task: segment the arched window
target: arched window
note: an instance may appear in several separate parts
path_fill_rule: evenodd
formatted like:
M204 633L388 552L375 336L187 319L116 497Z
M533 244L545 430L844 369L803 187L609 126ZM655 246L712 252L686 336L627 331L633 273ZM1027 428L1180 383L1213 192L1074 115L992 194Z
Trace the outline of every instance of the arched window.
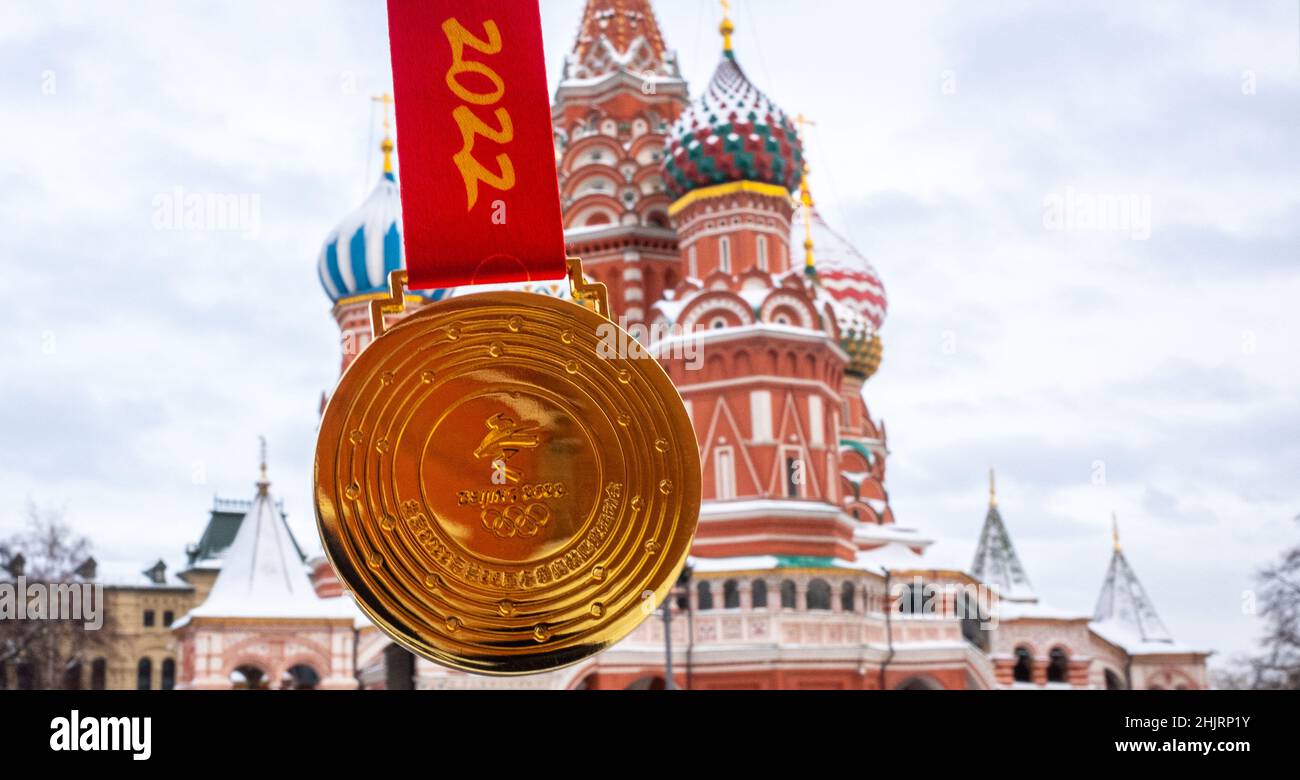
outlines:
M809 584L806 596L808 610L822 610L829 611L832 607L832 593L830 584L822 579L814 579Z
M1114 671L1106 668L1104 676L1106 690L1124 690L1126 687L1121 677Z
M698 269L698 251L697 246L693 244L688 250L688 267L687 272L689 277L694 278L699 278Z
M1033 678L1033 661L1032 656L1028 648L1022 646L1016 648L1015 652L1016 662L1013 673L1013 679L1017 682L1032 682Z
M983 650L987 651L989 647L989 632L984 630L985 622L985 617L977 599L966 590L962 588L958 593L955 604L963 637L973 645Z
M768 607L768 589L766 580L754 580L751 584L751 601L753 608L758 609Z
M173 690L175 687L175 675L176 667L175 660L171 658L166 658L162 663L160 671L160 690Z
M1049 665L1047 671L1047 681L1053 683L1064 683L1068 682L1068 657L1064 649L1057 647L1051 650L1049 654Z
M34 665L29 660L19 660L15 665L15 686L17 690L32 690L36 689L36 677Z
M723 237L720 239L719 260L720 264L719 269L726 273L731 273L731 246L729 237Z
M757 268L762 271L768 271L768 245L766 236L760 235L757 238Z
M729 609L739 609L741 605L740 600L740 594L738 582L734 580L727 580L724 584L724 608Z
M718 447L714 449L715 463L715 496L717 500L729 500L736 497L736 483L733 451L731 447Z
M702 581L697 584L697 589L698 609L702 610L711 610L714 608L713 601L713 596L711 588L711 583L707 581Z
M799 456L798 451L790 451L785 455L786 477L786 496L790 498L800 498L802 494L801 487L804 481L804 462Z
M283 684L284 688L290 690L311 690L316 688L320 681L319 675L311 666L300 664L292 667L285 672Z
M106 660L103 658L99 658L92 661L91 674L91 690L106 690Z
M932 602L934 594L932 586L921 583L904 587L901 592L898 603L898 610L899 614L918 615L926 614L933 606Z
M854 583L846 580L841 587L841 608L843 612L850 613L854 612L856 608L856 589Z
M914 690L942 690L942 686L929 677L912 677L904 681L897 686L895 690L903 691Z
M82 663L77 659L67 666L64 671L64 682L63 686L65 690L80 690L82 687Z
M784 580L781 585L781 607L784 609L796 609L796 588L795 583L791 580Z
M150 659L146 658L139 659L137 667L137 690L150 690L152 686L152 667Z

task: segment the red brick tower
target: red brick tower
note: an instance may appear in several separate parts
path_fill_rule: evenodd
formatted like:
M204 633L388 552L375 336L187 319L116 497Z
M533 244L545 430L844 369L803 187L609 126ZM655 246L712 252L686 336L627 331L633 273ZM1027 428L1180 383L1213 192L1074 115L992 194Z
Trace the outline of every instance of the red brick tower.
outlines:
M569 253L583 258L585 274L609 286L611 307L632 327L644 323L647 306L680 281L676 235L669 225L668 208L671 200L661 174L662 156L667 130L687 104L687 86L679 71L675 54L667 50L649 0L588 0L573 52L567 57L553 107L557 160Z
M790 236L795 205L790 191L801 182L804 166L800 139L790 118L746 78L730 45L731 22L724 22L724 55L703 95L678 118L665 154L664 175L675 200L668 210L679 236L683 281L652 309L655 324L674 328L682 336L660 347L666 367L688 404L701 446L705 506L694 554L705 557L767 556L852 560L856 553L853 524L841 509L840 436L844 420L843 379L854 358L840 341L855 320L851 312L818 286L812 269L792 260ZM696 355L673 355L673 346L689 343L700 348Z

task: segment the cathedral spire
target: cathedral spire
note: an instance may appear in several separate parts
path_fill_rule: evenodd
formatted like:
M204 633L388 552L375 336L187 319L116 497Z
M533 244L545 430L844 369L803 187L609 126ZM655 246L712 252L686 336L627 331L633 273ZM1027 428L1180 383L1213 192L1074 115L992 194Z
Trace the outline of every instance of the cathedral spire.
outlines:
M1127 645L1136 642L1173 643L1172 636L1159 617L1151 601L1126 558L1119 543L1117 518L1112 515L1112 528L1113 555L1093 616L1094 623L1100 624L1104 634Z
M264 496L268 494L270 483L268 475L267 456L267 444L265 436L259 436L260 452L260 473L259 480L256 484L259 496Z
M304 565L304 557L290 531L283 511L269 491L270 481L266 473L265 439L261 437L262 464L256 493L240 523L233 540L222 555L220 571L206 600L189 613L188 619L211 618L268 618L341 617L355 613L355 607L348 601L317 598Z
M1009 600L1035 602L1037 598L1023 566L1016 552L1008 531L998 509L992 469L990 472L990 504L981 533L971 572L982 581L998 588L1003 598Z
M383 171L386 176L392 177L393 173L392 156L395 146L391 136L390 108L394 102L393 97L386 92L372 98L374 102L381 104L383 112L383 124L384 136L380 146L383 153Z
M809 180L810 166L804 157L803 174L800 184L800 202L805 232L804 248L805 252L805 273L810 276L816 276L815 242L813 238L812 211L815 204L811 194ZM796 119L801 144L807 149L805 133L807 125L814 124L803 115L799 114Z
M628 71L638 76L649 74L664 76L677 76L675 57L669 53L649 0L587 0L572 54L566 64L565 78L597 78L621 71Z
M728 56L734 56L733 43L733 37L735 30L735 26L730 17L730 10L731 4L730 0L721 0L723 15L723 19L719 31L723 38L723 47L724 53Z

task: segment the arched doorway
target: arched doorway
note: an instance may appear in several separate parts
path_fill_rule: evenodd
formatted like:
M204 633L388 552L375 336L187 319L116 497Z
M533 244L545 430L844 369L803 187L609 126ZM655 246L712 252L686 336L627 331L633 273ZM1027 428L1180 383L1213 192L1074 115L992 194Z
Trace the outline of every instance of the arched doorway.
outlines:
M268 688L268 682L265 672L261 669L250 664L246 664L238 667L230 674L230 680L233 690L264 690Z
M284 673L281 684L283 690L313 690L320 684L320 677L314 668L305 664L299 664L291 667Z
M895 690L943 690L942 686L934 680L926 676L917 676L906 679L895 688Z
M626 687L625 690L665 690L666 687L664 678L657 676L647 676L639 679Z
M383 661L385 676L385 689L390 690L415 690L415 656L397 644L391 644L383 650Z

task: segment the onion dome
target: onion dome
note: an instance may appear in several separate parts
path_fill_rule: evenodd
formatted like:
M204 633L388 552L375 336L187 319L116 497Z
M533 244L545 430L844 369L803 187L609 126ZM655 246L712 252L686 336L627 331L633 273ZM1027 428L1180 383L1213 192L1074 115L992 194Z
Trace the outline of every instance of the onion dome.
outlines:
M869 379L878 371L883 359L883 343L877 330L877 326L866 316L845 302L838 299L828 290L824 288L820 291L819 299L824 297L835 316L840 335L840 345L849 356L849 362L845 368L845 372Z
M673 197L680 197L695 189L740 181L760 182L792 190L800 183L803 169L803 151L795 126L786 113L750 82L737 62L729 40L734 27L727 19L722 28L725 41L724 55L703 95L684 111L670 131L664 166L666 184Z
M881 327L888 311L887 296L879 275L869 260L844 238L830 228L815 208L810 203L807 208L796 210L792 226L791 246L807 245L809 239L815 248L815 273L822 287L838 301L864 317L875 331Z
M386 137L381 147L384 153L384 171L375 189L357 210L345 217L329 235L321 251L318 263L318 276L326 293L334 304L344 303L389 294L389 273L405 268L402 232L402 216L399 186L393 171L391 159L394 144ZM438 300L441 292L428 293L412 293L428 299Z

